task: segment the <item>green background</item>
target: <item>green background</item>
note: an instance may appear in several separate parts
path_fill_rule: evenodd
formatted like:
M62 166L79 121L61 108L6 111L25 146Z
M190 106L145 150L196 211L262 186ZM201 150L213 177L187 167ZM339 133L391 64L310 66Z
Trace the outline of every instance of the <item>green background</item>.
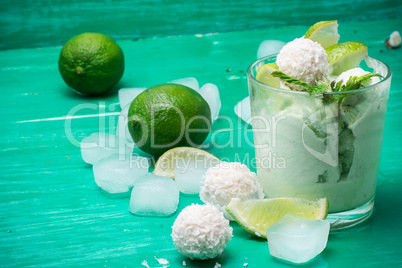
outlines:
M121 0L41 0L37 1L23 0L1 0L0 5L0 49L8 49L32 47L46 47L50 45L62 45L73 36L88 31L102 32L116 39L132 39L162 36L238 31L300 25L311 25L321 20L337 19L343 21L363 21L399 18L402 8L402 2L398 0L340 0L336 1L296 0L280 0L260 1L238 0L233 1L225 0L195 0L191 1L169 0L143 0L139 1Z
M253 148L246 142L252 136L250 127L240 121L233 112L234 105L248 95L246 69L255 60L259 42L268 39L278 39L286 42L303 35L310 25L318 20L339 19L341 41L361 41L368 46L370 55L387 63L393 71L377 190L374 216L367 222L355 228L330 235L327 247L317 259L304 267L402 267L401 231L402 209L400 199L402 188L401 143L402 125L402 48L388 50L383 43L394 30L402 31L401 1L287 1L252 2L246 1L195 1L191 2L169 1L1 1L0 6L0 85L2 134L0 140L0 267L75 267L79 266L100 267L143 267L140 262L147 260L150 267L161 267L154 257L167 259L172 267L182 267L182 260L186 261L188 267L213 267L217 261L224 267L242 267L245 262L250 267L289 267L269 256L267 243L243 231L237 224L233 223L234 236L222 255L210 261L190 261L177 252L170 237L171 226L180 210L192 203L201 203L198 197L181 195L178 211L169 218L144 218L131 215L128 210L129 197L112 198L100 191L94 182L91 167L82 161L79 148L67 139L71 125L71 133L78 141L96 131L115 132L119 110L117 89L124 87L147 87L175 79L192 76L197 78L201 85L208 82L216 84L219 88L222 100L221 115L230 118L233 126L224 120L217 120L213 130L231 127L236 131L217 134L218 143L223 144L234 138L234 144L225 148L214 148L210 150L219 157L234 161L254 157ZM110 35L116 39L125 53L126 65L125 74L113 92L105 96L85 98L74 93L65 85L58 72L57 63L61 45L74 35L85 31L99 31ZM82 109L72 118L65 118L73 108L80 104L90 108Z

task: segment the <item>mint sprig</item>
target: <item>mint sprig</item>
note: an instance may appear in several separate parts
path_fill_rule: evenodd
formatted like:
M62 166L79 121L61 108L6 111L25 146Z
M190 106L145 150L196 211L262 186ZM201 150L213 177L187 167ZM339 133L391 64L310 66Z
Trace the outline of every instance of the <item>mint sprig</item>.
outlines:
M348 80L345 85L342 84L342 80L337 83L334 82L336 81L331 82L331 90L334 92L347 91L357 89L362 87L366 81L367 81L373 77L377 76L378 77L383 77L379 74L375 73L368 73L359 77L355 76L351 76Z
M357 89L363 87L364 83L373 77L383 77L379 74L375 73L368 73L359 77L355 76L351 76L345 84L341 81L337 82L333 81L330 83L326 81L318 81L316 86L313 87L306 83L294 78L287 75L282 72L278 71L272 72L272 76L279 78L285 82L303 87L302 91L307 92L311 95L324 94L324 101L327 102L331 101L340 102L346 95L342 94L338 95L331 95L325 93L332 92L342 92Z
M309 92L312 88L310 85L297 79L293 78L289 76L288 76L282 72L278 71L274 71L273 73L272 71L272 76L279 78L285 82L292 84L303 86L306 90L302 90Z
M333 80L330 85L332 93L333 92L343 92L352 90L357 89L363 87L365 82L366 82L373 77L383 77L379 74L375 73L368 73L359 77L355 76L351 76L346 83L347 84L343 84L343 81L340 81L336 83ZM346 98L346 94L339 94L335 95L325 94L324 92L324 102L328 103L331 102L337 102L339 103L345 96Z
M321 81L319 81L315 87L310 86L308 83L306 83L294 78L287 75L282 72L278 71L274 71L273 73L272 71L272 76L279 78L285 82L292 84L298 85L303 87L304 88L300 91L308 92L310 95L314 95L326 92L329 88L329 84L325 82Z

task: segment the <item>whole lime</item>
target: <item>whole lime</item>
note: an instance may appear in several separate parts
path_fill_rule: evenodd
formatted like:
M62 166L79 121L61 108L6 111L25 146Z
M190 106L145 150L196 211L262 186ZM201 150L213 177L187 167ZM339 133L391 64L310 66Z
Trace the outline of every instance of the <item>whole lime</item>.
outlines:
M132 102L129 108L128 128L133 139L137 146L142 150L157 157L173 147L186 146L196 147L203 143L210 130L211 122L211 114L209 105L199 93L188 87L176 84L160 84L147 89L135 98Z
M61 51L58 64L60 73L66 84L79 93L87 95L96 95L104 93L110 90L122 78L124 71L124 56L122 50L113 39L106 35L98 33L84 33L70 39L63 47Z

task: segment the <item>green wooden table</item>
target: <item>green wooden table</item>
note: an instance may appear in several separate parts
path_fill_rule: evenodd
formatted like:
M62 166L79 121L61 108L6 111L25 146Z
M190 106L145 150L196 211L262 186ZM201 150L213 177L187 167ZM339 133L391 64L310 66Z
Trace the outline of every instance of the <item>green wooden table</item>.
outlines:
M103 194L95 184L91 167L82 161L79 147L65 137L70 135L78 141L96 131L115 132L119 109L116 91L101 97L84 98L69 90L59 75L57 64L60 47L56 41L45 47L20 49L22 40L6 43L0 52L1 120L3 126L0 138L0 267L46 267L51 266L140 267L145 259L151 267L162 267L155 258L166 258L171 267L182 267L183 259L189 267L213 267L217 261L224 267L242 267L245 262L250 267L281 267L290 266L273 259L268 252L267 243L247 233L235 223L231 223L234 236L222 255L210 261L191 261L180 255L174 247L170 235L173 222L180 211L190 203L201 203L198 197L181 195L178 211L169 218L136 217L128 212L129 197L112 198ZM221 115L229 117L234 124L236 144L223 149L210 150L218 156L232 161L254 156L253 148L245 141L252 136L250 127L238 119L233 111L234 105L248 95L246 69L255 59L259 43L267 38L288 41L304 34L310 23L300 26L223 32L208 34L191 34L170 37L164 36L135 40L120 38L119 44L125 53L126 63L125 74L117 87L147 87L179 78L194 76L202 84L209 82L218 85L222 99ZM402 267L402 206L400 200L402 189L401 141L402 127L402 49L387 50L383 42L393 30L402 30L402 16L384 16L375 19L340 21L341 41L362 41L368 46L370 55L387 63L393 71L393 75L378 182L374 217L357 227L330 235L327 247L308 267ZM77 112L74 117L65 117L79 104L93 104ZM218 119L213 131L228 127L227 122ZM105 120L104 126L99 127L99 120ZM228 137L221 135L220 139L223 143Z

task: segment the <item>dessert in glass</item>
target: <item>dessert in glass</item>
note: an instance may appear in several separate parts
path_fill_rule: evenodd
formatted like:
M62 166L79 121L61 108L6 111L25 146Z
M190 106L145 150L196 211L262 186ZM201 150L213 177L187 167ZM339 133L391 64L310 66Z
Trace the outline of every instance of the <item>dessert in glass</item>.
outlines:
M364 221L372 214L373 209L376 183L379 166L387 105L391 81L391 70L387 65L378 60L364 54L367 49L362 43L350 42L332 45L324 49L322 45L307 38L303 37L290 42L277 54L259 59L250 66L247 73L249 86L251 110L258 179L267 197L297 197L312 200L327 197L329 204L329 214L327 219L331 222L331 230L342 229ZM344 58L339 54L333 58L340 50L350 58ZM342 47L337 51L331 52L331 46Z

